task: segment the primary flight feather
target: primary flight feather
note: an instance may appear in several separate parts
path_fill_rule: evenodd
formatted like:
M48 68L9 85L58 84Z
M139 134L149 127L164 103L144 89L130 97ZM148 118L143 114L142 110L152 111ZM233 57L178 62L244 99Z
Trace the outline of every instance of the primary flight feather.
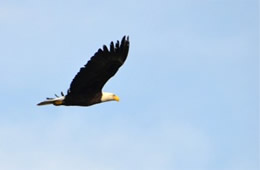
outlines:
M124 36L120 42L118 41L114 44L112 41L108 49L104 44L103 49L99 49L94 55L87 63L84 67L82 67L71 83L69 90L67 92L67 96L61 93L61 97L56 95L56 98L48 98L44 101L39 103L38 106L43 105L52 104L57 106L61 105L70 106L88 106L108 101L119 101L119 97L112 93L102 92L103 87L109 79L115 75L118 70L124 63L127 57L129 49L129 37Z

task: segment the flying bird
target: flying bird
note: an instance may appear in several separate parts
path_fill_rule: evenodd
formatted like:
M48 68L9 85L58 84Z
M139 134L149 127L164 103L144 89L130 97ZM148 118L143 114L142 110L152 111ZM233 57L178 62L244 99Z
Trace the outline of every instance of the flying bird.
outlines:
M84 67L82 67L72 81L66 95L61 92L61 96L56 95L55 94L56 98L46 98L46 100L37 104L38 106L52 104L56 106L64 105L67 106L88 106L104 102L111 101L119 101L119 97L115 94L106 92L102 92L102 89L108 80L115 75L118 70L124 63L127 57L129 49L129 37L124 36L120 43L118 40L114 45L114 41L110 43L110 49L105 44L102 49L100 48L91 58Z

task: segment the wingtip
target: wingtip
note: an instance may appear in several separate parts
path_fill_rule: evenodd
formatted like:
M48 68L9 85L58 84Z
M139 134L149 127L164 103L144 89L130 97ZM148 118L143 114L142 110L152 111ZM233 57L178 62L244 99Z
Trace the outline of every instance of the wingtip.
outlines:
M47 104L45 102L41 102L36 105L38 106L42 106Z
M122 43L123 42L127 41L128 43L129 39L129 35L124 35L122 39Z

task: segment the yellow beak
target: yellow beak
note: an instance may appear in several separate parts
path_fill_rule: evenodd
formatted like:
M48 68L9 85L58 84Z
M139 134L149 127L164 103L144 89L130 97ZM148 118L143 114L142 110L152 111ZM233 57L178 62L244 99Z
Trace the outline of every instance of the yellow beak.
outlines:
M119 102L120 98L118 96L114 96L114 100L118 102Z

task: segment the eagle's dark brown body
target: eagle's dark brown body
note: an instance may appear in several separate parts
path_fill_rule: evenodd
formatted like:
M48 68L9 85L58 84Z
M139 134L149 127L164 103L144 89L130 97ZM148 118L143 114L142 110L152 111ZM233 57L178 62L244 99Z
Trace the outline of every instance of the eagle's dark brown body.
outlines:
M82 95L78 94L76 95L72 94L65 96L65 100L63 101L62 105L71 106L89 106L94 104L101 103L101 100L102 94L100 91L99 93L88 95L84 95L84 94Z

